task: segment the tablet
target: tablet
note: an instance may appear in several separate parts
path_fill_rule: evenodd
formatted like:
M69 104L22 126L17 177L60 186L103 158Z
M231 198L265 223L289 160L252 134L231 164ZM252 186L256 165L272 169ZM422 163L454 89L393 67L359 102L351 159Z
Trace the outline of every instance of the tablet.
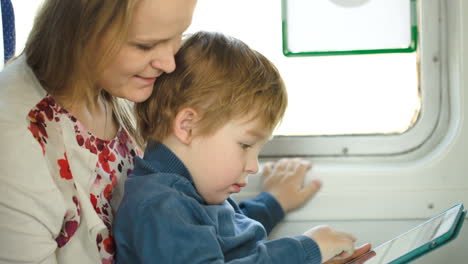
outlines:
M462 203L459 203L450 208L391 240L384 243L373 249L369 252L345 264L388 264L386 263L394 264L407 263L439 247L456 238L463 224L466 213Z

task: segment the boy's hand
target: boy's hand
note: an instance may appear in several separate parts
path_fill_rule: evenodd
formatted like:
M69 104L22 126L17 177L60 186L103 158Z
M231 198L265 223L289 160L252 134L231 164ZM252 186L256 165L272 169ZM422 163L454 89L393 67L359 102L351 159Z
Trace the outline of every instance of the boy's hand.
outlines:
M276 162L268 162L264 164L263 173L263 187L264 191L270 192L278 201L285 212L288 212L299 207L316 194L321 186L321 182L318 180L313 180L308 184L304 186L304 178L306 174L310 169L312 167L310 162L305 160L296 158L297 159L282 159Z
M348 259L353 256L354 250L354 243L356 240L353 236L347 233L341 232L337 232L328 226L323 225L312 228L303 234L313 239L319 247L322 257L322 262L330 260L343 260ZM325 262L328 263L337 263L335 262Z
M370 251L371 247L371 244L367 243L355 249L354 253L350 257L343 259L338 260L334 258L330 260L323 263L324 264L343 264L366 253ZM358 262L353 264L362 264L376 255L374 251L373 251L367 255L363 259Z

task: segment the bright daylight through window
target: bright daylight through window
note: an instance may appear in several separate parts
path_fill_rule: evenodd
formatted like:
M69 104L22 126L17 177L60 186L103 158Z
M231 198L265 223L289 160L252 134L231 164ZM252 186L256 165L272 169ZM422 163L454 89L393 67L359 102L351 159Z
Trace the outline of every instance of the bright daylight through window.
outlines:
M281 10L281 0L259 0L199 0L189 32L200 30L216 30L237 37L261 52L274 62L280 71L288 88L289 104L285 118L275 134L280 135L319 135L362 134L383 134L402 133L411 128L418 116L421 105L418 80L416 53L401 53L358 55L286 58L282 53Z
M418 117L421 105L417 72L417 53L407 53L287 58L282 53L281 0L199 0L189 33L199 30L216 30L239 38L268 57L279 69L288 88L289 104L284 121L274 134L281 135L319 135L362 134L387 134L404 132L412 126ZM42 1L13 0L16 18L17 54L22 50L33 21L34 13Z

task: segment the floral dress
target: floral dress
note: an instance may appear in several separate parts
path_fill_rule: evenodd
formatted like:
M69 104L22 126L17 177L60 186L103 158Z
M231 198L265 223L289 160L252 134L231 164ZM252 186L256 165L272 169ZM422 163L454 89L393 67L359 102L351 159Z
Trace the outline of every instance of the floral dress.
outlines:
M81 219L81 205L78 199L76 182L82 182L85 190L89 194L89 198L95 211L106 227L96 235L96 241L102 263L112 263L115 251L114 242L111 231L114 213L116 209L112 207L111 203L113 192L119 181L124 181L131 172L134 166L134 157L143 155L125 129L120 129L113 140L101 140L93 135L73 116L66 110L57 104L51 96L47 96L29 112L29 130L40 145L44 155L56 155L55 159L56 163L49 164L52 177L61 190L66 190L63 195L67 205L67 212L64 217L62 228L59 235L55 238L58 248L65 247L79 227ZM97 156L97 163L89 165L89 176L84 176L80 179L75 179L69 167L72 161L68 160L66 149L59 151L51 147L54 153L48 153L48 144L54 144L55 139L48 136L50 132L62 119L68 119L72 121L74 127L75 137L78 145ZM84 160L79 162L88 162Z

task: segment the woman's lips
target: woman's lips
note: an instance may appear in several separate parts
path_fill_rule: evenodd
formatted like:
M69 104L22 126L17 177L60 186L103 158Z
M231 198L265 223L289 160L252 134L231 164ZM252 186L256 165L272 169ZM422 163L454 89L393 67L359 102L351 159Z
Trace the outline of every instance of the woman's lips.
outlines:
M136 76L136 77L144 82L144 83L149 85L150 84L154 84L156 80L157 77L145 78L147 77Z

